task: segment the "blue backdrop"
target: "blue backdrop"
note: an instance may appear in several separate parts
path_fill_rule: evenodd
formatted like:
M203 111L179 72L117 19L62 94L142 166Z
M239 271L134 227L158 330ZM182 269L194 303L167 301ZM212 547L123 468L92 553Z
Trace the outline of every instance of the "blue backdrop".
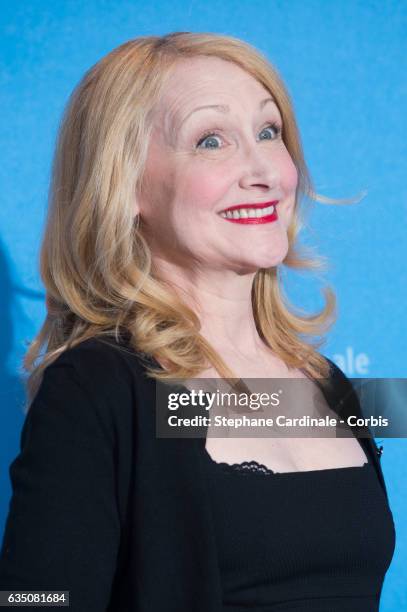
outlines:
M326 279L336 290L339 302L339 318L321 352L335 360L350 377L406 377L406 338L403 314L407 295L406 270L407 185L406 114L407 3L398 1L348 0L199 0L146 3L141 1L99 0L53 2L39 1L1 4L1 144L0 271L2 314L0 321L1 364L0 373L1 428L0 441L0 537L2 533L11 491L8 466L19 450L19 438L24 416L22 410L24 396L18 372L27 341L34 337L45 315L44 292L38 273L38 253L44 223L51 156L58 122L67 97L86 69L117 45L139 35L162 34L176 30L209 31L237 36L256 46L275 64L291 92L303 141L305 156L318 192L333 197L351 197L367 189L367 195L359 205L338 207L315 203L306 242L313 244L332 261ZM406 482L405 439L383 439L382 464L396 527L396 551L383 588L381 611L407 610L407 569ZM321 281L290 273L288 294L299 306L312 309L322 305Z

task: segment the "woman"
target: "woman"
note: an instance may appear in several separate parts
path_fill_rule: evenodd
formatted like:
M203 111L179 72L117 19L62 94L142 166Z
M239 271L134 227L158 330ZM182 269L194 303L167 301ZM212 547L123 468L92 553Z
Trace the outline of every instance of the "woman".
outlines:
M41 256L41 270L48 297L48 317L26 356L30 405L22 433L21 452L10 467L13 492L1 556L0 589L69 591L72 610L202 611L241 610L377 610L384 576L394 552L394 526L374 440L370 437L258 439L166 439L155 436L156 385L189 378L304 378L318 383L331 409L358 415L360 409L345 374L318 352L316 339L334 320L335 299L328 289L325 309L312 317L291 309L281 287L281 264L298 269L316 269L322 261L300 251L295 241L300 228L300 198L304 193L322 201L312 190L289 97L279 76L267 60L243 41L214 34L174 33L167 36L138 38L117 48L90 69L72 95L62 123L54 162L49 214ZM33 365L45 345L41 363Z

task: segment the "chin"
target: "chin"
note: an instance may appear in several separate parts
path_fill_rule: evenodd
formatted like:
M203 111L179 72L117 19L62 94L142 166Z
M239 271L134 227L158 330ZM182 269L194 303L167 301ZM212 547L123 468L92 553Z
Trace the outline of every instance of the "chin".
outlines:
M263 248L261 253L251 253L250 256L246 262L241 261L242 265L245 263L253 269L257 271L258 269L275 267L281 264L285 259L288 253L289 247L287 236L283 244L279 245L274 248L269 246L267 249Z
M275 267L279 265L283 262L285 258L287 253L285 253L280 256L272 258L268 257L263 260L259 259L255 261L248 261L244 262L242 261L238 264L237 269L237 273L241 275L246 274L255 273L261 269L266 269Z

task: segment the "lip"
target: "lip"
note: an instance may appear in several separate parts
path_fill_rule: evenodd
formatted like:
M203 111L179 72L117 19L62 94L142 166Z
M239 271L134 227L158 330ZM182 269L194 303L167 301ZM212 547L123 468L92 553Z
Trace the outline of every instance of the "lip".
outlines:
M220 211L219 211L218 215L221 212L225 212L237 210L243 208L253 209L253 208L257 209L261 209L266 208L272 205L276 205L280 202L277 200L273 201L271 201L263 203L256 203L240 204L229 207Z

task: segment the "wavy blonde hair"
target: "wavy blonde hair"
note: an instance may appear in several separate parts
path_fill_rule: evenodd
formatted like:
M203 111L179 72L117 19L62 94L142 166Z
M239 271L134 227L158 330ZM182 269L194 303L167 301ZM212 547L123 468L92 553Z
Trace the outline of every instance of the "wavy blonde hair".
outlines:
M172 67L178 59L202 56L213 56L235 63L260 82L274 97L283 119L283 141L298 171L299 177L293 218L288 230L289 250L282 264L290 268L317 271L326 268L326 260L309 248L297 245L297 237L304 223L299 205L302 195L323 203L348 203L352 200L335 200L315 194L306 166L290 97L277 71L264 56L248 44L233 37L209 33L174 32L164 36L139 37L116 48L87 71L70 96L61 121L55 149L49 195L49 208L40 256L40 271L47 295L48 314L38 334L30 344L23 361L24 369L30 373L26 384L30 402L39 388L44 369L64 351L91 337L127 333L132 348L166 364L162 369L147 367L147 375L160 380L192 378L212 365L223 379L235 378L234 374L201 334L199 317L181 299L174 290L154 274L150 249L134 216L134 200L141 186L154 110ZM329 363L316 351L325 340L318 337L326 333L336 319L336 300L332 289L324 286L325 304L320 312L310 315L291 306L282 288L280 266L257 270L252 289L253 312L259 335L272 351L291 368L299 368L313 378L329 377Z

